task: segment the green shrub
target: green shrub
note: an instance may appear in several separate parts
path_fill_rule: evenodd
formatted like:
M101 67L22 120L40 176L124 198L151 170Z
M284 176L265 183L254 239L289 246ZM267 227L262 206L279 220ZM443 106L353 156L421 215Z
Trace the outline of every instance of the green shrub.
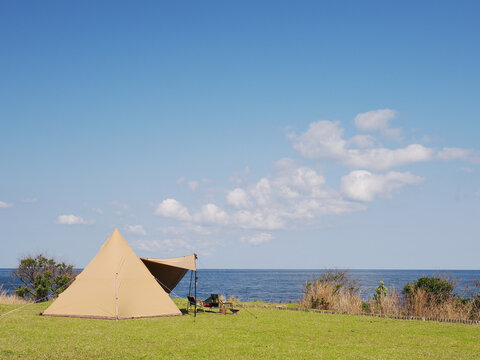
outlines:
M363 300L361 305L362 307L362 312L366 313L370 313L371 312L371 308L370 304L364 301Z
M383 281L380 281L380 283L378 287L376 287L375 292L376 292L373 297L374 299L377 303L381 303L383 297L387 296L388 290Z
M413 284L409 283L404 287L403 292L407 297L412 295L416 291L419 289L423 290L427 294L433 296L437 301L443 301L451 298L454 289L454 285L449 280L438 277L422 277L417 279Z
M49 296L55 296L64 291L75 276L74 270L72 265L68 265L64 262L58 263L52 258L49 259L41 254L34 257L26 257L20 260L18 268L14 271L14 275L23 285L16 288L16 294L25 299L29 299L37 301L46 301Z

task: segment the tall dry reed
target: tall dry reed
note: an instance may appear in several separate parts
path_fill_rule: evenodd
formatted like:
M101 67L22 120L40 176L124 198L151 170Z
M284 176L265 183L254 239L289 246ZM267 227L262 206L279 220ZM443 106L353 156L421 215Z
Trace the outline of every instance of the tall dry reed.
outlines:
M27 304L31 302L31 301L23 299L15 294L7 294L6 290L4 290L0 285L0 304L6 305L19 304Z
M474 302L464 302L460 299L452 296L447 298L428 293L422 289L418 289L404 299L403 306L403 314L411 316L448 319L473 320L480 320L473 313Z
M319 281L317 280L305 287L304 291L304 295L301 301L301 303L304 307L339 312L357 313L361 311L362 300L355 290L339 287L335 281L325 280L327 281Z
M371 299L368 303L369 304L368 308L371 313L387 315L392 316L396 316L400 315L402 307L402 299L395 289L396 288L391 288L386 295Z
M419 288L410 287L409 291L402 294L398 292L393 288L387 291L386 286L384 292L380 291L368 301L363 301L358 293L358 289L349 285L354 284L343 272L328 272L321 277L305 285L302 298L300 303L303 307L345 313L367 313L391 316L410 316L441 319L476 320L480 320L480 294L474 290L480 290L480 282L472 292L470 298L462 298L451 292L435 293ZM453 282L448 280L450 284Z

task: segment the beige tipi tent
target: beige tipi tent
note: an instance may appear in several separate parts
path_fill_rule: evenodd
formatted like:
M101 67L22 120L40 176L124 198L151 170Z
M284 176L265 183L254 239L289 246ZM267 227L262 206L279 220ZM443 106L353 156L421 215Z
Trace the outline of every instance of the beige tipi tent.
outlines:
M182 314L164 289L163 282L168 282L172 290L188 270L181 266L188 266L196 271L195 261L196 256L192 255L183 260L177 260L177 266L173 265L173 269L179 268L176 273L183 272L182 277L176 276L174 281L169 282L170 276L159 271L153 275L144 263L134 252L116 228L97 254L75 280L45 311L42 315L114 319L121 319L180 315ZM163 261L160 259L151 259L150 261Z

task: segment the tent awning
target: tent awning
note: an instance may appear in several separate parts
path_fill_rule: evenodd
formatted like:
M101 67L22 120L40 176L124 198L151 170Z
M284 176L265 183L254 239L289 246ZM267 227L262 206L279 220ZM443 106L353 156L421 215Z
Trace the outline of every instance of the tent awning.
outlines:
M145 261L177 267L189 270L193 270L196 271L196 256L197 255L193 254L191 255L173 258L156 259L150 258L141 258L141 260L145 262Z
M190 270L196 271L196 254L174 258L159 259L145 258L140 258L154 277L158 280L160 284L167 293L170 293L178 284L187 272Z

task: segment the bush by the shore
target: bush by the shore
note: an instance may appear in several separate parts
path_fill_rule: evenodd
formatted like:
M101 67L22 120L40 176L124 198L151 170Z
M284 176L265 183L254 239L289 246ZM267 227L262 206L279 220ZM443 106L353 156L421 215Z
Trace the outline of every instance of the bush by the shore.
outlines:
M480 287L478 283L473 283L473 290L466 288L464 292L470 293L468 297L461 297L453 292L455 286L452 280L438 276L418 278L413 284L407 284L401 294L393 288L389 289L381 282L372 298L365 300L360 297L359 288L354 286L355 282L348 278L347 272L335 271L327 271L318 278L305 284L301 301L301 305L308 308L356 314L361 313L369 313L396 316L409 316L444 319L473 320L480 320Z
M8 294L6 290L3 289L1 285L0 286L0 304L7 305L27 304L31 302L30 301L19 296L15 294Z

